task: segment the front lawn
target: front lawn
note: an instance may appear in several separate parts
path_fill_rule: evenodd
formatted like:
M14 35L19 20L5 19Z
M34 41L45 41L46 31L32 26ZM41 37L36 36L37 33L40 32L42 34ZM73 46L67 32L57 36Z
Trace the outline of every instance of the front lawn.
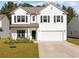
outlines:
M68 38L68 42L78 45L79 45L79 39L77 38Z
M0 58L35 58L39 57L38 52L38 44L36 43L16 43L16 48L10 48L10 45L8 44L3 43L1 39L0 41Z

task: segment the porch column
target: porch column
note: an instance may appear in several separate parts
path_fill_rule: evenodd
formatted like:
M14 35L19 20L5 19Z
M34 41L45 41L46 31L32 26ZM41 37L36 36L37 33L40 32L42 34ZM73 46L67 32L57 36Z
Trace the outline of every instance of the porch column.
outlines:
M29 28L28 29L28 39L32 40L30 39L32 39L31 34L31 32Z

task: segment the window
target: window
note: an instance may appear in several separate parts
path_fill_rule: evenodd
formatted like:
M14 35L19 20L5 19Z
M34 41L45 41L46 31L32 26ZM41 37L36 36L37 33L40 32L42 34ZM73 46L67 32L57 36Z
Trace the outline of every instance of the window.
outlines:
M57 16L57 22L60 22L60 16Z
M25 22L25 16L22 16L22 22Z
M14 22L16 22L16 16L14 16Z
M44 23L49 23L50 21L50 16L41 16L40 19L41 17L41 21L39 22Z
M17 38L25 38L25 30L17 30Z
M63 16L54 16L54 23L59 22L63 23Z
M14 18L15 20L17 18L17 22L28 22L28 17L23 15L24 16L20 15L16 17L15 15ZM14 21L15 23L16 21L16 20Z
M32 20L35 21L35 16L32 16Z
M47 16L43 16L43 22L47 22Z
M21 19L20 16L17 16L17 22L20 22Z

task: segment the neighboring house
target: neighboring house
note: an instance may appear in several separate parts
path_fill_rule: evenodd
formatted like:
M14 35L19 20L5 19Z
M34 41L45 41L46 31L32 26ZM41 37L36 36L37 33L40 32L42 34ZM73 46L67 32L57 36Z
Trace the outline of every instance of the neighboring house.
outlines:
M63 12L65 11L63 10L55 4L49 4L48 6L44 7L21 7L17 8L11 12L11 19L12 21L10 26L11 32L11 36L13 39L22 38L34 39L38 41L59 41L66 40L67 38L67 12Z
M75 37L79 38L79 16L75 16L77 17L73 17L71 21L69 22L68 27L68 36L71 37Z
M6 16L2 14L0 16L0 37L3 38L10 36L9 35L9 21L7 17L8 16Z

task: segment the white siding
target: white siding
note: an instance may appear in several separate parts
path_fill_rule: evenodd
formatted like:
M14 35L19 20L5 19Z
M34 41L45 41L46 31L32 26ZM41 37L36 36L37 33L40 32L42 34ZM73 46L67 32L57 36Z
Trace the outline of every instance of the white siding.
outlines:
M67 15L62 13L65 13L63 12L54 6L51 5L47 7L40 12L40 15L37 16L38 20L37 21L39 24L38 32L37 37L38 40L43 41L56 41L67 40ZM50 23L41 23L40 20L41 20L40 17L42 15L49 15L50 17ZM63 16L63 23L60 22L56 23L58 22L54 23L54 17L55 15L58 16L56 15ZM51 32L41 32L42 31L51 31ZM52 32L53 31L55 31L57 32ZM51 9L52 7L52 11ZM59 31L59 32L58 33L58 31ZM60 32L61 31L63 32Z
M49 6L42 11L41 11L40 15L37 16L38 20L37 20L39 24L39 30L66 30L66 20L67 22L66 18L66 14L63 14L63 12L55 7L51 5ZM40 17L42 15L49 15L50 17L50 23L41 23L40 20L41 20ZM59 15L63 16L63 23L60 22L59 24L59 22L57 23L58 22L54 23L54 15ZM52 11L51 9L52 6ZM56 13L56 11L57 11L57 12Z

